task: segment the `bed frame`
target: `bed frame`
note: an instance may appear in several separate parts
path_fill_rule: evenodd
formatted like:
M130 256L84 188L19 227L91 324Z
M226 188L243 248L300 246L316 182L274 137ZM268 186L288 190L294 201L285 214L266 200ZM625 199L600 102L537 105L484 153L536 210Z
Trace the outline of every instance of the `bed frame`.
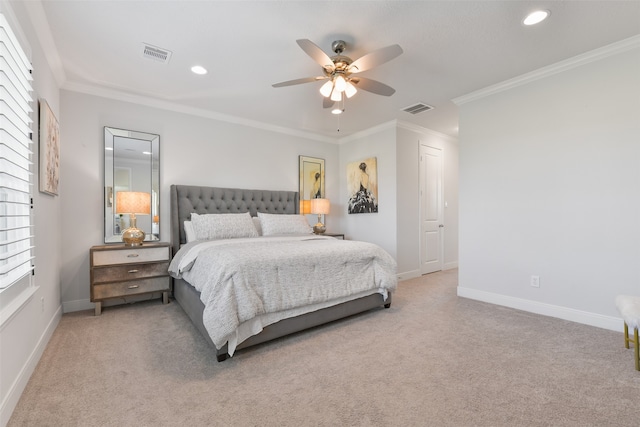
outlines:
M189 220L192 212L200 214L223 213L240 213L249 212L253 216L257 216L257 212L277 214L299 214L299 192L287 191L270 191L179 185L171 185L170 192L171 216L171 240L174 255L186 241L183 224L185 220ZM390 307L391 301L390 291L386 300L378 293L298 316L285 319L264 328L262 332L249 338L237 346L238 350L340 319L378 307ZM227 345L220 349L216 348L204 327L203 318L204 305L200 299L200 293L183 279L173 279L173 297L178 302L205 339L215 350L218 362L228 359Z

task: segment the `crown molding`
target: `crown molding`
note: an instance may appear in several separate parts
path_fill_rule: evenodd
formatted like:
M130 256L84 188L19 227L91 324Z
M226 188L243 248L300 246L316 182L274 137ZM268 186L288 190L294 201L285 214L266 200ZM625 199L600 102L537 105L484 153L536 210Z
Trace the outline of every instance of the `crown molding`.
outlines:
M395 129L397 125L397 120L393 120L361 131L357 132L345 137L338 139L338 144L348 143L361 138L371 135L376 134L389 129Z
M317 141L327 143L337 144L337 139L309 132L306 132L234 116L224 114L167 101L161 100L147 96L131 94L108 88L86 84L71 82L65 82L60 89L131 103L190 115L259 129Z
M452 100L458 106L504 91L559 73L599 60L640 47L640 35L634 36L576 56L505 81L456 98Z
M51 32L50 26L45 13L42 3L39 1L25 1L23 4L28 15L46 60L59 88L66 82L66 75Z
M458 142L458 139L449 135L442 133L407 122L403 121L397 121L397 127L401 128L415 132L424 134L428 134L442 139L445 139L451 142L456 143Z

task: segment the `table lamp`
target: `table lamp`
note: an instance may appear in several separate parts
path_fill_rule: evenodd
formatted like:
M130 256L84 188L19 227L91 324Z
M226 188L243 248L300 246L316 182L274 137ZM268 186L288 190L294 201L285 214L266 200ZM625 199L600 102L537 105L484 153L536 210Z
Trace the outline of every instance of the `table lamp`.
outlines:
M311 199L311 214L318 214L318 222L313 228L314 233L318 234L322 234L326 231L326 227L321 220L321 215L329 214L330 210L330 201L327 199L317 198L315 199Z
M116 193L116 213L121 214L130 214L130 227L122 232L122 239L126 246L140 246L145 239L145 235L144 231L137 228L136 223L136 214L141 215L150 215L151 199L150 193L140 192L120 191Z
M300 200L300 214L303 215L310 214L311 212L311 200Z

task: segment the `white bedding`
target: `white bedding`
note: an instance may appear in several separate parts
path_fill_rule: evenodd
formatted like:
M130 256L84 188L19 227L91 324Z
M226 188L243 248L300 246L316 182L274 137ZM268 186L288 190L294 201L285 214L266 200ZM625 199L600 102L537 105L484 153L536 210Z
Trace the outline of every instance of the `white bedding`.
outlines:
M306 235L302 236L277 236L193 242L182 247L171 262L169 272L174 277L184 279L201 292L201 299L204 304L203 322L217 349L227 343L229 352L232 356L236 345L251 336L258 333L266 326L282 319L374 293L380 293L386 298L388 291L395 290L397 284L395 260L377 245L364 242L337 240L327 236Z

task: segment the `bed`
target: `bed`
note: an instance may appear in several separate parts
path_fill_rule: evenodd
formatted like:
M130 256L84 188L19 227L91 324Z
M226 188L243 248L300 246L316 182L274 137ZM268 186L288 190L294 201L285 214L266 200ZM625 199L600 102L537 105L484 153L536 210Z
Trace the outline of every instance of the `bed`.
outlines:
M171 221L171 240L174 257L172 261L173 297L180 305L207 342L214 348L218 362L225 360L237 350L370 310L383 307L390 308L392 294L397 284L394 260L377 246L360 242L342 242L330 237L313 235L254 237L188 242L185 221L191 221L193 212L197 214L196 219L209 218L218 219L232 215L207 215L212 214L240 214L233 217L243 218L249 215L259 229L258 215L266 225L278 222L264 222L287 219L294 220L299 212L299 197L297 192L253 190L183 185L172 185L170 189ZM263 250L260 245L276 248L275 244L287 246L295 245L308 246L313 245L314 253L336 254L336 259L348 259L336 251L347 250L344 246L365 244L375 248L357 246L358 251L380 250L384 255L363 274L376 282L371 291L354 285L351 295L331 295L329 300L321 302L305 298L305 303L295 307L289 305L272 313L265 313L250 319L229 317L239 324L238 330L227 339L222 340L212 329L212 315L226 311L226 307L212 309L212 294L198 280L195 272L204 270L204 253L212 252L219 253L221 249L208 246L226 246L223 258L234 252L249 253L249 246L255 246L258 251L277 254L278 250ZM264 265L276 265L273 269L283 280L287 279L285 266L280 266L268 259ZM350 270L357 271L356 267L351 268L349 263L343 262L340 267L333 268L350 274ZM221 258L207 261L217 269ZM222 272L208 281L216 281L226 273ZM297 282L314 282L310 274L307 279ZM292 284L291 289L297 289L300 283ZM297 263L287 256L288 264ZM226 321L220 321L220 326L226 325ZM356 278L353 283L360 282L361 278ZM345 288L352 288L350 281ZM376 251L372 256L379 257Z

